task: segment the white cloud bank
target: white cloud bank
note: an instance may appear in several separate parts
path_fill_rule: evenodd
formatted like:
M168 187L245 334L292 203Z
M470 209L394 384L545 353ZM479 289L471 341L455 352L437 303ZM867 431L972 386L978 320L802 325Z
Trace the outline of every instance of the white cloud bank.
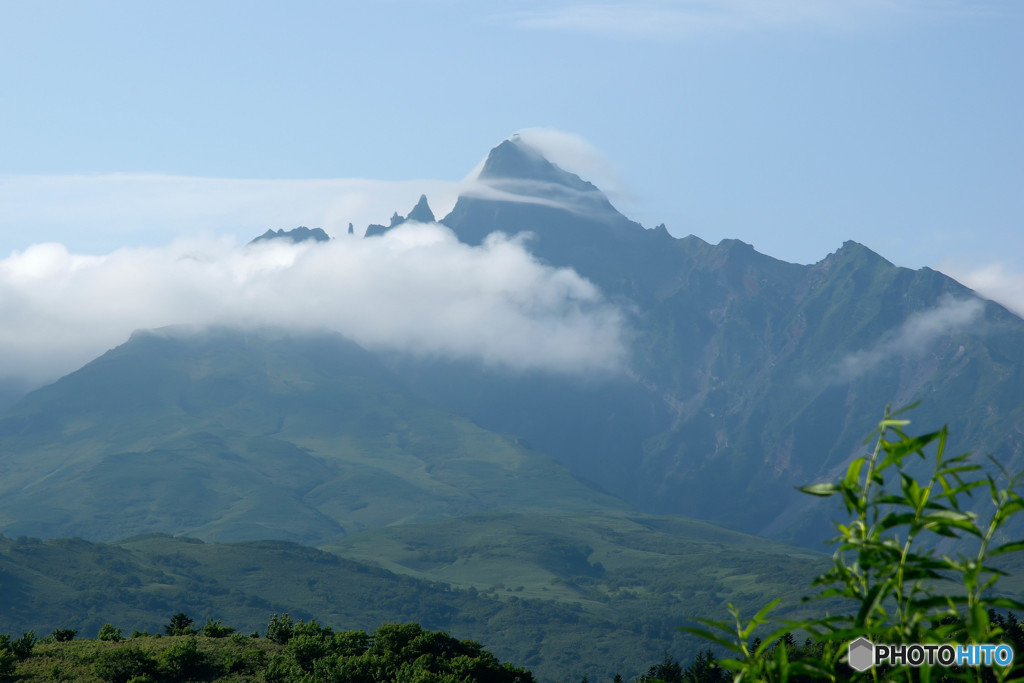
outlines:
M912 315L891 335L873 348L849 354L839 363L839 373L842 380L847 381L873 369L891 357L924 352L930 344L942 336L964 328L978 320L983 313L984 303L978 299L957 299L945 296L935 307Z
M342 237L327 243L292 244L278 239L238 248L233 239L181 239L161 247L125 248L100 256L75 254L59 243L36 244L0 262L0 374L42 381L64 374L123 341L136 329L183 324L283 325L293 329L334 329L366 347L481 361L510 368L582 372L615 370L624 357L626 331L621 311L604 301L596 287L571 270L546 267L532 257L520 239L494 234L480 248L463 245L445 226L407 223L377 238Z

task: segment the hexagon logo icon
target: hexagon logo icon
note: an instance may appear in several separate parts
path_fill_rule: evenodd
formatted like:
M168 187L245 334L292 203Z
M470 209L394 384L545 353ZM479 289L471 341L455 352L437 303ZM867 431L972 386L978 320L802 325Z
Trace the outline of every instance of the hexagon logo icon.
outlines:
M859 672L862 672L871 667L873 663L874 653L874 646L872 642L863 637L861 637L849 643L848 650L848 662L850 667Z

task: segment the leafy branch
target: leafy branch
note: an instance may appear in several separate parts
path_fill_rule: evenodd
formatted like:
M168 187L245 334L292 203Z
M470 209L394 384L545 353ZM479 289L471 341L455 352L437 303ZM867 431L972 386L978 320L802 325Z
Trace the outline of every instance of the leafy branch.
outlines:
M771 602L745 624L731 604L732 622L701 620L702 626L683 629L729 650L735 656L720 663L735 672L734 681L879 680L880 672L874 668L858 674L845 663L848 642L862 636L876 643L894 644L964 642L979 644L997 642L1002 633L1000 621L990 618L994 610L1023 610L1024 604L997 594L994 587L1004 572L990 563L994 557L1024 550L1024 541L1012 541L993 546L1004 524L1024 508L1024 501L1015 491L1021 475L1012 476L995 462L1003 484L969 460L970 454L946 455L947 428L915 437L903 431L910 421L899 417L914 405L897 411L888 409L866 443L875 442L871 455L854 458L839 481L802 487L801 492L820 497L839 497L849 520L837 524L832 568L812 582L822 590L812 600L842 601L845 613L798 621L785 621L765 641L747 645L755 631L770 627L769 614L780 601ZM931 671L931 667L889 667L884 673L886 680L982 680L982 669ZM782 634L798 630L809 632L820 645L814 654L791 661L787 648L771 646ZM987 491L991 512L984 520L966 504L980 490ZM947 544L964 548L971 538L977 545L976 553L952 557L937 550ZM914 476L914 460L932 464L928 478ZM1006 680L1014 673L1008 668L994 668L988 673L998 681Z

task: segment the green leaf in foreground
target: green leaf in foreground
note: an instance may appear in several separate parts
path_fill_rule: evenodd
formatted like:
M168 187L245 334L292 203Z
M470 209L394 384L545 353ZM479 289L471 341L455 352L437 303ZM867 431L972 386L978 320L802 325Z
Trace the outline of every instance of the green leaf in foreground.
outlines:
M832 568L813 582L823 587L814 600L842 598L847 609L826 617L787 622L754 648L748 644L754 631L769 628L768 612L779 603L775 600L744 624L736 610L730 607L735 622L701 620L706 627L683 629L738 655L720 664L735 671L734 681L845 680L880 680L874 667L858 673L845 663L848 642L862 636L877 644L943 643L947 642L994 643L1020 629L1012 612L1004 619L997 610L1024 607L994 591L996 582L1005 572L989 564L988 558L1024 550L1024 541L1011 540L992 547L998 531L1010 517L1024 509L1024 502L1015 490L1018 480L1000 467L1006 481L999 485L990 475L972 480L963 478L981 469L966 462L967 455L948 457L945 452L946 428L921 436L908 436L902 429L910 423L887 409L874 434L875 444L872 454L854 459L840 480L800 488L807 494L824 497L839 496L851 518L837 525ZM884 679L894 681L936 680L928 667L893 666L884 671ZM973 490L987 485L992 505L986 519L964 508ZM781 646L780 634L798 630L813 634L817 647L803 650ZM1013 667L986 669L984 680L1018 680L1024 667L1024 661ZM935 547L944 539L952 539L962 550L973 539L972 554L953 557L938 554ZM942 680L983 680L980 668L943 669ZM910 464L923 461L932 467L927 477ZM789 650L801 654L794 660Z

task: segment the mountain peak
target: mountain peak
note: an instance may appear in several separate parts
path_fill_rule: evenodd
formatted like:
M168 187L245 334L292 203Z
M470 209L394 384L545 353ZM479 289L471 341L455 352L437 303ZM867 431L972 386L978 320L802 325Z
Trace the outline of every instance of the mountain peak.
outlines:
M404 220L424 223L432 223L436 220L425 195L421 195L417 203Z
M307 241L325 242L331 239L321 228L310 229L304 226L301 226L291 230L280 229L276 231L269 229L261 235L253 239L250 244L262 241L277 239L285 239L295 243Z
M880 255L864 245L851 240L846 240L838 250L830 254L819 263L830 266L837 263L852 261L861 262L867 264L869 263L876 266L881 265L893 267L893 264Z
M614 243L613 251L620 251L624 240L629 241L647 231L618 212L600 189L547 159L540 149L516 135L493 147L475 179L460 196L452 211L440 221L453 230L461 241L473 245L482 244L487 235L498 229L506 230L511 226L522 226L538 238L535 253L549 262L560 266L569 265L586 270L578 258L601 260L599 244Z
M597 191L596 187L592 184L550 162L544 155L517 136L513 136L501 143L490 152L477 178L484 181L518 180L535 181L557 184L581 191Z
M391 218L389 225L385 226L377 224L370 224L364 234L364 237L370 237L380 235L408 221L423 223L431 223L436 222L435 216L429 206L427 199L425 195L421 195L420 199L407 216L402 217L396 211Z

